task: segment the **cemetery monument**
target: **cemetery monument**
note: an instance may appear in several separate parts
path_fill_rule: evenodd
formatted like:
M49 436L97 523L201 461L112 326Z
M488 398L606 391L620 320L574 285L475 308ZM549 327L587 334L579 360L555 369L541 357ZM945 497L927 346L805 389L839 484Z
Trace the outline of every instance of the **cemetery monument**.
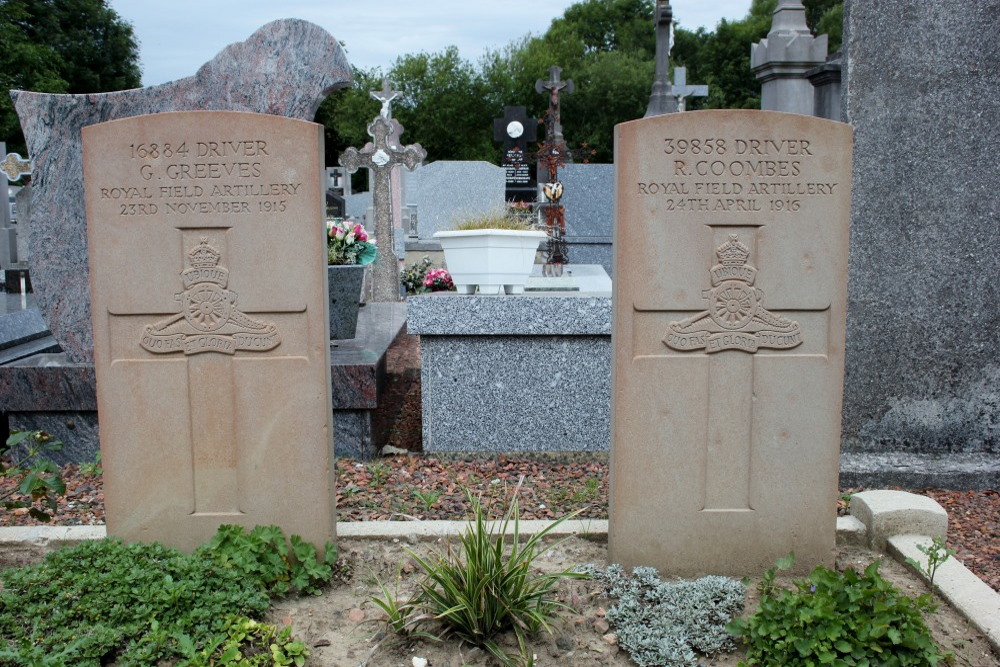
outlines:
M844 124L792 114L731 110L668 114L616 126L616 201L611 482L609 525L610 558L628 567L644 565L675 575L760 573L794 550L799 572L832 562L836 521L847 286L847 261L851 180L851 128Z
M212 537L220 524L277 525L320 546L335 536L333 443L326 277L322 126L269 115L215 111L190 111L139 116L84 127L83 157L97 389L108 533L132 541L154 541L189 550Z

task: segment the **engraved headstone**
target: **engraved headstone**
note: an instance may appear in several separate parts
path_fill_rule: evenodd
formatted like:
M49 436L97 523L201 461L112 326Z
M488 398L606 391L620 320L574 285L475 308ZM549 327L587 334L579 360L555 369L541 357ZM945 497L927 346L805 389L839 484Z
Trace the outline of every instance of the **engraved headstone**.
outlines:
M494 141L502 142L504 154L502 162L506 177L506 190L505 194L507 201L528 202L535 201L536 195L537 183L527 158L529 143L535 143L537 136L538 119L528 118L525 106L505 106L503 117L494 119Z
M710 573L738 575L758 574L793 550L800 571L833 561L843 378L851 165L851 128L843 124L791 114L754 111L702 111L667 115L621 124L616 129L615 327L614 332L612 488L609 542L610 558L627 566L646 565L683 576Z
M225 523L247 526L275 524L318 545L334 538L333 454L323 206L323 127L309 122L248 113L193 111L138 116L83 128L84 174L101 449L105 470L106 517L109 534L129 540L157 541L191 550Z

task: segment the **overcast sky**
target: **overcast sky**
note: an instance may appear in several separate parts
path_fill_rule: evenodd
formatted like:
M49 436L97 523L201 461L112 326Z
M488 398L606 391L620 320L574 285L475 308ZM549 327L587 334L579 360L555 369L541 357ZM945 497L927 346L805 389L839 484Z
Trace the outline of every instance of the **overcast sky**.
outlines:
M120 0L109 0L109 4L121 17L132 23L139 44L144 85L155 85L191 75L230 43L243 41L264 24L279 18L301 18L320 25L345 45L350 63L363 68L381 67L385 72L399 55L438 52L454 44L463 58L476 63L485 48L497 49L526 34L544 34L553 19L559 17L574 0ZM703 26L712 31L720 20L744 18L752 0L671 0L676 22L691 30Z

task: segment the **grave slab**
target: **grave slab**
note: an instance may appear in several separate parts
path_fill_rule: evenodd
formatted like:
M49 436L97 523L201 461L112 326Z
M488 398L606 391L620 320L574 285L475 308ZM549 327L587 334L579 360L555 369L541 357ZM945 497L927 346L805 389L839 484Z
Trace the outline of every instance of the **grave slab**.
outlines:
M835 539L843 367L851 166L851 128L843 124L791 114L754 111L703 111L659 116L619 125L616 129L616 200L610 532L610 558L628 567L645 565L679 576L759 574L794 549L799 572L832 562Z
M313 123L260 114L214 111L190 111L140 116L89 126L82 131L97 398L109 534L131 541L154 541L189 550L210 538L221 524L276 525L319 546L335 537L333 443L322 165L323 128Z

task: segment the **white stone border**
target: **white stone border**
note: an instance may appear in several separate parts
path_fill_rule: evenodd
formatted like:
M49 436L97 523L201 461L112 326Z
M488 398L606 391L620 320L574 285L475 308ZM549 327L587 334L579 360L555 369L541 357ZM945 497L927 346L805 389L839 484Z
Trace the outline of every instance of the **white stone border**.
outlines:
M917 550L917 545L929 544L933 536L946 534L947 517L940 505L924 496L896 491L865 491L851 497L851 516L839 517L837 521L837 544L862 546L885 551L902 564L909 557L926 566L926 557ZM996 651L1000 652L1000 595L979 579L961 563L952 558L940 566L935 576L934 589L983 634ZM392 539L412 542L459 535L468 523L463 521L370 521L366 522L338 522L337 537L349 539ZM104 525L90 526L41 526L0 528L0 546L32 545L45 546L60 546L106 537ZM564 522L549 533L553 538L574 535L600 542L607 541L608 520L583 519ZM540 520L524 520L519 523L520 535L529 536L542 530L553 522Z

